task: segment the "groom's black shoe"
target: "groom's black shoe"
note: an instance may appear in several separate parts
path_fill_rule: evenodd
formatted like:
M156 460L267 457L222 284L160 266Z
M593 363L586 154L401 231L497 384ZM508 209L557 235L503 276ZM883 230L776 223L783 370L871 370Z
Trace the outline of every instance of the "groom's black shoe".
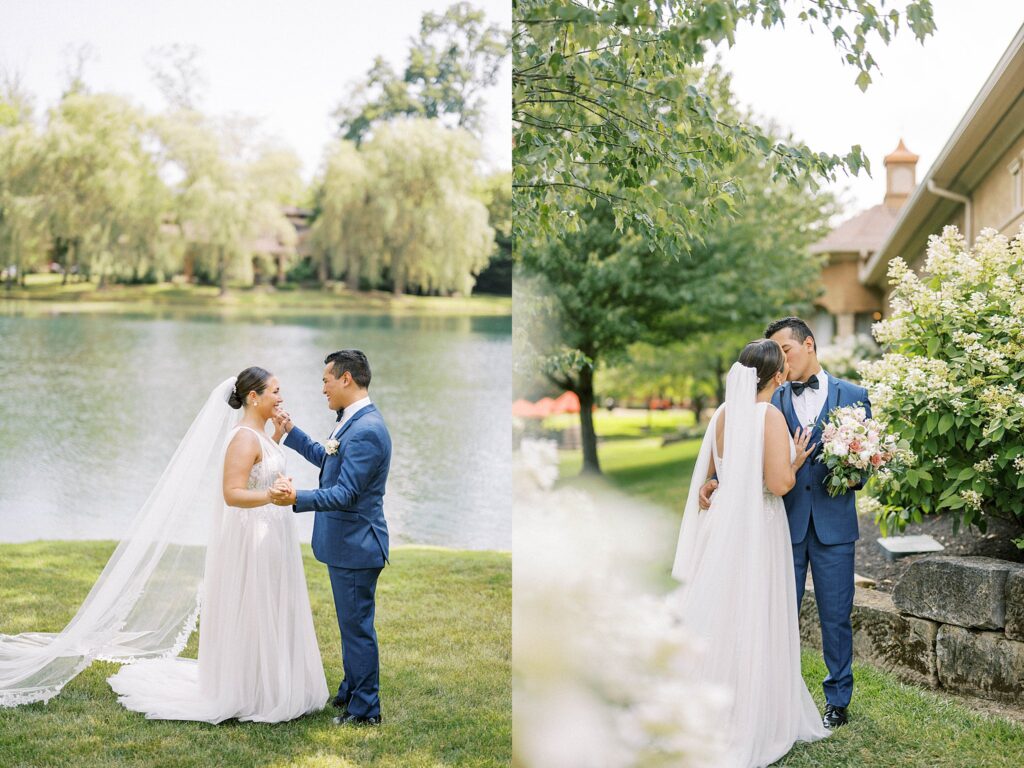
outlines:
M829 704L827 703L822 721L823 725L830 730L841 726L847 724L848 720L846 707L841 707Z
M336 725L378 725L383 721L380 715L367 717L354 715L346 713L345 715L333 718L332 722Z

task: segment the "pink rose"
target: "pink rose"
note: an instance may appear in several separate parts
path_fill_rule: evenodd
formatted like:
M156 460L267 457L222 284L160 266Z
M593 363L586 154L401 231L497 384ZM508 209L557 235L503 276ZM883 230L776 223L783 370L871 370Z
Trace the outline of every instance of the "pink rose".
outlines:
M871 458L871 464L876 468L882 465L883 459L882 455L875 453Z

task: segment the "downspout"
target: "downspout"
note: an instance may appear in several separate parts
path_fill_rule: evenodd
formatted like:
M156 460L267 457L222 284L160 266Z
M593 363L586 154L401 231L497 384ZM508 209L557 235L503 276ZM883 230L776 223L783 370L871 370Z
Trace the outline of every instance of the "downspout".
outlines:
M961 203L965 205L964 214L965 218L964 227L964 237L968 248L972 247L972 203L971 198L945 189L939 188L932 179L928 179L927 186L928 191L937 196L953 200Z

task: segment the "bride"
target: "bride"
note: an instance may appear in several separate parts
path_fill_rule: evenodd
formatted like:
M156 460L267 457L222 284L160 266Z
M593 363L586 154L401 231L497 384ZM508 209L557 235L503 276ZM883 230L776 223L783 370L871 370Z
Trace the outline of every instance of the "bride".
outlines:
M769 403L773 393L787 378L787 360L777 342L767 339L749 342L728 374L725 403L716 411L707 430L691 481L672 574L684 584L669 597L687 628L703 640L707 650L687 673L697 682L719 685L733 694L724 725L728 746L727 766L766 766L786 755L796 741L814 741L828 735L801 675L799 634L792 548L782 496L794 486L796 472L811 453L810 431L800 431L794 444L782 413ZM720 481L707 512L698 510L699 487L714 474Z
M28 633L12 637L0 635L0 707L50 699L95 658L125 663L108 681L124 706L152 718L219 722L229 719L280 723L323 708L328 696L291 510L271 504L269 491L286 466L283 451L264 429L282 402L278 380L263 368L251 367L219 385L210 396L72 622L61 633ZM201 617L198 660L178 658L195 627Z

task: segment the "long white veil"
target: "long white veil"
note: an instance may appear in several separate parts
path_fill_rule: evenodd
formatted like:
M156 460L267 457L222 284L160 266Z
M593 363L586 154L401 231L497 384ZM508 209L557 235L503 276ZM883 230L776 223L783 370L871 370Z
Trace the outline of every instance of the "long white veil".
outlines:
M715 412L706 431L690 483L672 574L679 582L692 583L705 570L720 569L751 571L756 564L743 558L752 553L747 545L764 522L761 515L763 479L763 419L757 418L757 375L754 369L735 362L727 377L725 403ZM713 496L711 509L704 511L699 510L699 489L705 482L716 445L717 424L724 412L726 416L724 435L725 447L718 473L719 487Z
M795 738L820 738L820 720L801 677L791 548L785 519L775 520L782 503L764 491L764 424L768 405L756 403L757 372L738 363L728 373L725 407L718 410L708 427L692 479L672 575L684 582L670 597L670 605L688 631L702 640L708 649L685 674L695 683L721 685L734 696L727 720L732 741L731 764L753 764L752 756L772 755L770 763L787 751ZM717 465L719 485L708 511L698 510L698 490L705 480L716 445L716 426L725 414L724 455Z
M233 410L226 402L236 383L233 376L215 387L177 448L171 460L73 619L61 632L0 635L0 706L12 706L50 699L96 658L125 663L144 658L175 656L182 651L195 627L199 612L208 538L216 532L224 506L222 491L223 459L228 435L241 418L241 410Z

